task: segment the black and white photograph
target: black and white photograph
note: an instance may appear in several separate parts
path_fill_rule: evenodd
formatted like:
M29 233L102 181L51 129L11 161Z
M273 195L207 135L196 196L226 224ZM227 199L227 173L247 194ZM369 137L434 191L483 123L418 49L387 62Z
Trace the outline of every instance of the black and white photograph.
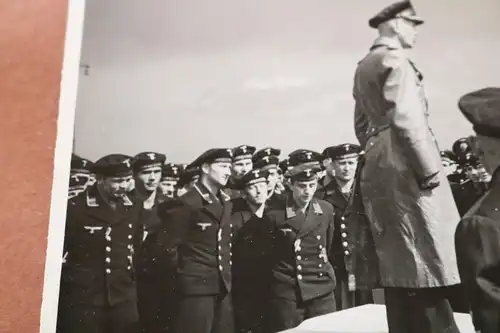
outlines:
M210 0L86 0L74 116L69 186L64 209L52 220L64 215L64 239L60 256L60 276L44 283L58 284L57 333L500 333L500 42L499 0L390 1L386 0Z

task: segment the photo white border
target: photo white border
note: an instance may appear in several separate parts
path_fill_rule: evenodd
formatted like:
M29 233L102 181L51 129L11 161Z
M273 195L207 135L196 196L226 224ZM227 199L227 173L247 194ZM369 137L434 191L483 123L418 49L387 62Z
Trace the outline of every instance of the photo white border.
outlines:
M70 167L70 159L73 148L74 125L79 75L79 67L83 34L85 7L86 0L68 0L64 48L61 77L56 138L54 153L53 182L51 192L51 199L48 229L45 269L40 318L40 333L52 333L56 332L60 279L65 226Z

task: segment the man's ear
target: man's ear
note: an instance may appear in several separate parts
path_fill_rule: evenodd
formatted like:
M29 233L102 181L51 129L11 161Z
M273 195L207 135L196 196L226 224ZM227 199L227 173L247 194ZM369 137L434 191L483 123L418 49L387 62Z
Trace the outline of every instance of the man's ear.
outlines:
M211 166L211 164L207 163L203 163L200 168L202 173L204 174L208 174L210 170Z
M325 168L329 168L327 167L331 164L332 160L331 158L327 158L323 160L322 163Z

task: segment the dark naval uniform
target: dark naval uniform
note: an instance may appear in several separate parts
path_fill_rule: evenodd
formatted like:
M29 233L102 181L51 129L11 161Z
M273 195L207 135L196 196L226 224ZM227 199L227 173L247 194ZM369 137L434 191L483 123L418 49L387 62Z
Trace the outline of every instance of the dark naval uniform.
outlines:
M141 216L144 225L143 244L141 251L141 256L138 260L137 276L138 306L143 332L149 333L164 332L171 332L171 320L173 316L172 312L175 305L174 298L174 283L175 272L167 270L167 262L162 249L158 247L157 239L159 230L161 226L161 221L158 215L158 207L161 203L173 200L157 192L156 193L154 203L152 207L143 209ZM138 204L143 204L142 199L136 198L139 202Z
M345 309L360 305L373 303L373 296L370 290L363 290L355 289L353 283L349 281L349 275L353 275L352 270L348 271L352 245L348 236L348 230L350 223L349 218L343 213L346 211L352 191L346 194L341 191L335 178L333 178L329 183L325 184L324 179L320 180L315 196L330 203L334 208L335 213L334 221L335 227L332 256L332 262L336 276L336 283L335 296L337 309ZM328 147L322 152L325 159L330 162L347 158L358 158L362 148L354 144L344 144L336 146Z
M64 246L65 258L61 275L59 314L59 323L58 332L63 333L138 332L138 324L137 301L134 264L135 250L140 248L143 230L139 216L141 207L135 205L127 196L113 211L103 199L94 185L85 193L74 198L68 202L66 229Z
M234 199L233 204L232 222L235 227L235 236L233 240L233 295L237 333L256 333L265 332L265 322L269 309L269 286L271 274L272 255L274 251L274 231L272 222L264 216L259 218L250 208L244 199Z
M471 313L476 332L487 333L495 333L500 332L500 181L500 168L497 167L496 171L493 173L489 191L480 199L473 206L462 219L457 227L455 238L457 261L461 279L467 290ZM500 147L500 88L485 88L465 95L459 99L459 107L463 114L474 126L474 130L477 134L488 137L492 140L491 145L495 144ZM484 158L486 163L499 163L490 154L485 153ZM479 141L484 139L478 137ZM478 147L482 146L480 141Z
M333 268L328 258L333 246L334 220L333 206L325 201L313 198L305 214L293 208L291 195L287 199L285 205L269 207L269 212L265 214L274 223L276 248L274 252L270 289L269 333L295 327L305 319L335 311L335 303L333 292L335 285L335 276Z
M466 178L462 178L457 181L450 184L456 204L460 214L460 216L464 216L467 212L474 204L479 198L483 196L487 189L487 184L478 182L479 183L475 183L471 180Z
M179 300L177 323L177 332L202 333L233 333L233 320L232 301L230 293L232 288L231 267L232 263L231 254L233 227L231 220L231 210L232 204L228 196L221 191L216 199L200 182L187 192L172 203L168 202L160 206L160 216L162 220L162 233L159 239L160 245L167 250L171 266L177 267L177 289ZM164 206L168 206L165 212Z
M500 287L499 273L500 261L500 172L497 171L492 183L493 187L484 197L480 199L464 217L458 226L455 237L456 245L457 262L462 281L466 289L475 328L482 333L500 332L500 300L492 300L491 293L497 294Z
M335 229L333 241L332 261L335 272L337 285L335 292L336 303L337 309L345 309L364 304L373 303L373 296L370 291L360 290L350 290L349 285L349 273L347 269L350 244L347 232L349 221L342 213L346 210L348 204L349 196L341 192L335 180L332 181L323 187L323 191L317 193L317 197L331 203L336 213L334 219Z

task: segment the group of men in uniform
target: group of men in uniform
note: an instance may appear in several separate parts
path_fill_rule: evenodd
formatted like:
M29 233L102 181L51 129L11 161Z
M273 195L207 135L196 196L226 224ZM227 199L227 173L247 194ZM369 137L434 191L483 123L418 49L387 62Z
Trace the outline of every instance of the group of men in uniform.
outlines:
M129 204L134 224L127 219L122 222L133 226L126 238L117 240L125 248L133 250L124 253L130 260L113 258L114 247L106 246L99 259L93 257L92 269L104 268L102 279L111 283L113 274L130 272L130 288L135 280L136 314L127 317L136 319L130 331L140 329L145 332L233 332L266 332L275 332L296 326L306 318L374 301L370 291L357 290L349 283L346 263L351 245L347 243L348 222L342 216L352 191L357 162L362 151L358 145L347 143L327 148L321 153L306 149L296 150L280 161L281 149L269 147L257 151L254 146L242 145L234 148L209 150L185 167L166 163L166 155L156 152L142 152L133 157L119 154L105 156L95 163L76 155L72 157L64 260L61 287L60 318L65 319L67 311L80 308L76 305L87 301L65 296L65 290L84 289L93 280L85 279L82 286L69 278L67 273L91 264L80 261L72 249L101 236L111 238L112 221L118 219L114 210ZM103 293L101 302L82 305L85 310L94 306L109 314L112 326L112 311L104 306L115 307L105 286L95 293ZM99 326L96 315L79 321L86 333L90 325ZM117 273L108 273L106 265L116 260L128 266L117 268ZM115 203L118 208L96 210L92 202ZM78 226L83 239L73 237L71 229ZM74 332L78 332L73 318L68 324ZM137 228L144 230L141 237L131 232ZM127 299L129 311L134 308L133 301ZM60 329L64 332L64 320L60 320ZM163 182L169 182L168 192Z
M67 211L58 318L58 332L108 333L169 332L187 333L276 332L297 326L305 319L373 302L372 288L384 287L389 333L458 332L451 308L463 306L464 311L471 311L476 330L483 333L498 332L500 319L499 273L500 243L498 184L500 155L500 89L488 88L468 94L460 99L459 108L474 127L477 136L458 140L450 151L440 151L427 122L427 102L422 84L423 76L402 50L413 47L416 27L423 23L408 0L389 5L371 19L368 24L379 31L380 36L357 67L354 81L355 129L360 145L349 143L328 147L321 153L299 148L280 161L281 150L273 147L259 149L249 145L207 150L188 165L166 164L166 156L159 152L143 152L133 156L112 153L95 162L73 155ZM455 306L448 289L461 283Z

